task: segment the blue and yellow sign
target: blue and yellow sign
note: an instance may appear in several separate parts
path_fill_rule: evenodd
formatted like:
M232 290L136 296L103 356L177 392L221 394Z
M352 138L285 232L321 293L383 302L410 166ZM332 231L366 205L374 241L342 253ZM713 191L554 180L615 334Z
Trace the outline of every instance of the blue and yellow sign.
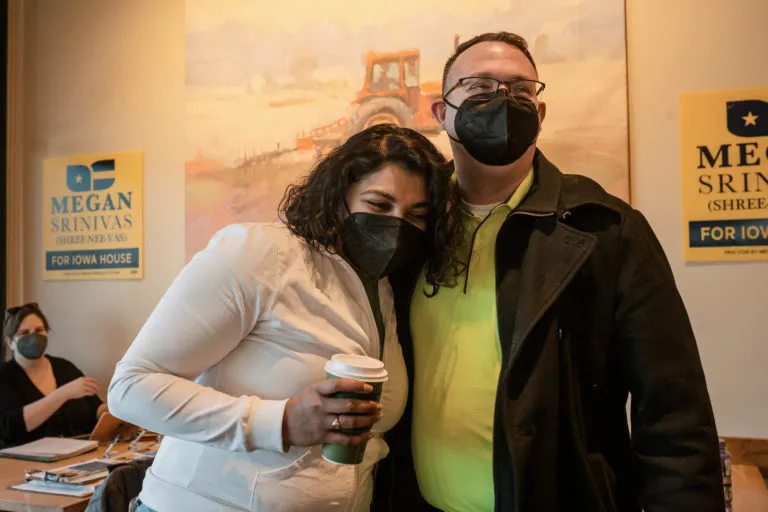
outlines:
M768 86L735 90L684 94L680 98L680 108L684 250L686 261L725 261L768 260Z
M43 178L43 226L44 280L100 279L143 279L143 176L141 151L50 159L44 161Z

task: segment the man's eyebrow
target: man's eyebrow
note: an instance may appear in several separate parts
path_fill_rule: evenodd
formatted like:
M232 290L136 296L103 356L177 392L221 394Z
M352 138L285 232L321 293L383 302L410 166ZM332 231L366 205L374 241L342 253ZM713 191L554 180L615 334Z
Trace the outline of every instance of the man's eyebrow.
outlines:
M469 76L492 78L503 82L517 80L537 80L534 78L532 78L518 74L510 75L507 79L503 80L496 77L493 73L487 72L480 72Z

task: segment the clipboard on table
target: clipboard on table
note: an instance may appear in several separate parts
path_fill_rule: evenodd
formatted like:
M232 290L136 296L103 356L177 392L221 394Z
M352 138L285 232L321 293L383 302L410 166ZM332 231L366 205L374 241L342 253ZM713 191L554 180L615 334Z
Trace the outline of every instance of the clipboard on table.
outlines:
M119 419L115 417L108 412L104 412L101 416L88 438L89 440L109 443L117 438L125 441L135 438L142 429L137 426Z
M0 450L0 457L12 458L26 460L42 462L54 462L79 455L97 449L98 442L64 438L44 437L33 442L13 447Z

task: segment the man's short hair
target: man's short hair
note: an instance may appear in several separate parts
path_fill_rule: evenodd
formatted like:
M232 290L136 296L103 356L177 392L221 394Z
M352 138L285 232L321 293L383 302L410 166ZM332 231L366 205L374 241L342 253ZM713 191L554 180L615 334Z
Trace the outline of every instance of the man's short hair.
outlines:
M536 71L537 70L535 62L529 50L527 41L522 37L513 33L503 31L499 32L491 32L482 34L474 37L457 46L454 52L447 60L444 67L442 82L442 89L445 91L447 79L450 69L458 57L467 50L478 43L487 42L502 42L513 46L521 51L531 63Z

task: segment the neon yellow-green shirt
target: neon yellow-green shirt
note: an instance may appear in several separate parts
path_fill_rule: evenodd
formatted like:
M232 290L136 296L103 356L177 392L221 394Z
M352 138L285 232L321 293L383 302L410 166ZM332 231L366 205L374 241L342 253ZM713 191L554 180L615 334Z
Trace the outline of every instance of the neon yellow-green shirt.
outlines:
M497 327L495 261L495 244L498 233L507 216L519 205L532 186L534 174L532 170L509 200L494 208L484 220L465 211L465 224L469 238L462 250L467 262L472 236L475 232L465 294L463 278L454 288L441 287L436 296L429 298L422 292L428 288L423 272L414 292L411 308L411 330L414 347L415 368L413 432L412 447L417 478L421 493L431 505L447 512L493 512L494 506L493 463L493 432L495 400L501 361L501 352Z

